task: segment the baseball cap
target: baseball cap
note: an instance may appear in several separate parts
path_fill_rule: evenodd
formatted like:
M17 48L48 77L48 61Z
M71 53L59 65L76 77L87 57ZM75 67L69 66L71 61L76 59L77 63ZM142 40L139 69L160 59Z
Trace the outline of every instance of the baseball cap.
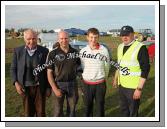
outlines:
M131 33L134 33L134 31L132 27L130 26L124 26L121 28L120 35L121 36L127 36Z

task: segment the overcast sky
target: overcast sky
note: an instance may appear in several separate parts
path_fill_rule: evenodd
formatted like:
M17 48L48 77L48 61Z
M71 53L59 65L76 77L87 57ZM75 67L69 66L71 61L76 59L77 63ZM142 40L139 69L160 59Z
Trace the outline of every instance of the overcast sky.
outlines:
M65 29L66 28L71 28L71 27L84 29L86 30L91 27L95 27L99 29L101 31L107 31L107 30L120 28L124 25L129 25L133 26L135 30L137 29L141 29L150 28L154 30L155 28L155 7L152 5L33 5L6 5L5 8L5 28L9 28L13 27L18 29L19 28L24 28L31 27L29 28L48 29L46 30L61 28Z

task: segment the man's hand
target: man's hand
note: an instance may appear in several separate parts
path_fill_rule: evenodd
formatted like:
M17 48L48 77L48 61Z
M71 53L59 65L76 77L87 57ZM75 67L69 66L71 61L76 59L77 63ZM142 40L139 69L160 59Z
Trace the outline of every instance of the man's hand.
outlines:
M62 97L62 91L59 89L55 89L57 90L54 90L55 95L58 97Z
M51 88L47 88L46 91L46 97L50 97L51 93L52 93Z
M54 93L57 97L62 97L62 92L61 91L56 84L55 79L54 81L53 70L49 69L47 69L47 75L50 86L51 86Z
M135 99L140 99L141 97L142 91L139 89L143 89L143 87L145 83L146 79L141 77L139 81L139 83L138 87L135 91L133 97L133 99L137 100Z
M26 96L25 95L24 91L22 87L19 83L20 82L15 82L15 85L17 93L22 96Z
M113 78L113 83L112 84L114 88L117 88L118 86L118 80L119 72L120 71L116 70L115 75Z
M142 91L141 91L137 89L134 91L133 98L135 100L136 100L141 98Z
M116 88L118 87L118 83L117 79L113 78L112 85L115 89Z

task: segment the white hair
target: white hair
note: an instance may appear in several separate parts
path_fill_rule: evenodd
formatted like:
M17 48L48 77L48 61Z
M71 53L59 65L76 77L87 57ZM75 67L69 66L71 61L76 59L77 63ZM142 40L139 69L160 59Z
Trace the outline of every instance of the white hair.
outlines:
M24 31L24 39L25 37L28 33L31 33L37 37L38 33L37 35L37 32L32 29L28 29Z

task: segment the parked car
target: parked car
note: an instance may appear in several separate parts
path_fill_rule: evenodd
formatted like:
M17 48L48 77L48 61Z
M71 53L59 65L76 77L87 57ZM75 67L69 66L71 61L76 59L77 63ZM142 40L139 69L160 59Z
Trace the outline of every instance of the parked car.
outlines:
M100 36L107 36L107 32L100 32L100 34L99 32Z
M47 48L51 51L53 48L54 43L57 41L57 34L55 33L40 33L38 36L38 44Z
M45 33L47 34L43 33L40 33L38 37L39 39L39 45L41 45L49 49L50 51L53 50L54 44L56 43L57 39L58 38L56 33ZM87 43L86 41L80 41L73 39L75 40L70 40L70 44L71 46L79 51L88 44ZM110 58L111 60L111 49L105 44L107 43L101 43L103 46L107 48L109 52Z
M71 46L79 51L83 48L87 46L85 45L89 44L85 41L80 41L72 40L70 43ZM99 43L108 49L110 58L111 60L111 49L105 44L107 43Z

